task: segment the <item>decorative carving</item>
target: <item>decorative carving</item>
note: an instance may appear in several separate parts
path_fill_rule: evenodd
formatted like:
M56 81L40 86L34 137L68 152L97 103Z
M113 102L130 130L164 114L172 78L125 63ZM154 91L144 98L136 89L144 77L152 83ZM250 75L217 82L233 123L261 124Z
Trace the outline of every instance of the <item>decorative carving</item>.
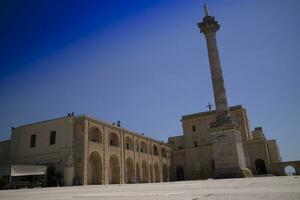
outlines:
M207 16L203 18L203 22L198 23L198 27L200 28L200 32L206 34L210 33L214 33L218 31L220 27L220 26L216 20L215 21L215 17L209 16Z

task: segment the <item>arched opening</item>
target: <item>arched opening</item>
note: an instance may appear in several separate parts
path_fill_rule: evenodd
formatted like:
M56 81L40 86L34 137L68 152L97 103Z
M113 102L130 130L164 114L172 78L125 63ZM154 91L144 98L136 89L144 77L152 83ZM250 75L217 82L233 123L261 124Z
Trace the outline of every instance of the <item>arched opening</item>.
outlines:
M128 183L134 183L134 174L135 176L134 167L133 161L132 159L128 157L126 160L125 175L125 182Z
M163 182L167 182L168 180L168 169L166 164L163 164L162 170L163 178Z
M161 151L161 156L166 158L167 156L167 154L165 148L162 148Z
M296 174L296 172L294 167L289 165L290 166L286 166L284 169L285 174L288 176L292 176Z
M148 151L148 149L146 144L143 140L141 143L141 147L140 152L145 153L149 152Z
M149 148L149 154L152 154L152 146L151 148L152 145L150 143Z
M138 184L140 181L140 176L141 178L140 173L140 169L138 161L136 164L136 180L135 180Z
M89 157L88 166L88 184L102 184L102 163L101 158L98 152L92 152Z
M155 178L155 182L160 182L160 177L159 166L157 162L154 164L154 172Z
M157 156L158 156L158 149L156 145L153 145L153 154Z
M177 166L176 169L176 181L183 181L184 179L184 170L182 166Z
M115 146L118 147L119 145L119 138L117 134L113 132L111 134L110 132L109 139L109 143L111 146Z
M135 142L136 148L136 152L139 152L139 143L137 139Z
M125 148L128 150L133 150L134 148L134 146L133 141L131 137L127 136L125 139Z
M147 162L143 160L142 163L142 182L144 183L148 183L149 181L149 170Z
M261 159L257 159L255 162L255 165L257 174L267 174L267 170L266 168L265 161Z
M152 184L153 180L153 168L151 163L150 165L150 181Z
M101 132L97 127L93 126L89 128L88 137L89 135L89 140L95 142L101 143L102 141Z
M119 184L120 182L120 171L119 160L117 156L116 155L112 155L110 158L109 165L109 183L112 184Z

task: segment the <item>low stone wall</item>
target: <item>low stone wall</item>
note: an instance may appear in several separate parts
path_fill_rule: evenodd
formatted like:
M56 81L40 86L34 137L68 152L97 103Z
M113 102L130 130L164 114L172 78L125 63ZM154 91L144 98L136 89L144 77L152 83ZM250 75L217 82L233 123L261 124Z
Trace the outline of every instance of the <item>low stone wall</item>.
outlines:
M270 164L271 172L273 174L277 176L283 176L287 175L285 173L285 167L290 166L294 167L296 174L296 175L300 175L300 161L289 161L285 162L275 163Z

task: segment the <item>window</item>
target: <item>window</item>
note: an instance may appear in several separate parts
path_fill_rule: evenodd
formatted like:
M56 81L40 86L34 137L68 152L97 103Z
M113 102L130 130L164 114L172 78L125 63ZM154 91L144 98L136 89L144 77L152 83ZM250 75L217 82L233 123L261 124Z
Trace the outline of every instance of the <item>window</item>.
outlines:
M196 126L192 126L192 131L195 132L196 130Z
M162 147L161 152L162 157L167 157L167 153L164 147L163 149Z
M56 131L51 131L50 134L50 145L54 145L56 141Z
M99 130L100 129L94 126L93 126L89 128L88 135L90 141L94 142L101 143L102 139L101 131Z
M126 149L129 149L129 143L126 143Z
M119 138L117 134L113 132L111 132L109 136L109 144L112 146L119 147Z
M198 147L198 145L197 141L194 141L194 147Z
M157 156L158 154L158 149L156 145L153 145L153 154Z
M36 135L31 135L30 146L31 147L35 147L36 145Z

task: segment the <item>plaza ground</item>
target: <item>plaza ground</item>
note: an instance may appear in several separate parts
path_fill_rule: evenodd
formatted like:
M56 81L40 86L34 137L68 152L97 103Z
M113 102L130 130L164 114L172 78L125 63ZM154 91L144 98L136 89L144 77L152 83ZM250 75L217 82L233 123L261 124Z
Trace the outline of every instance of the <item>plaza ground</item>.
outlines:
M238 179L229 179L215 180L211 179L207 180L162 183L110 185L101 185L79 186L70 187L48 188L25 189L13 190L4 190L0 191L0 199L3 200L74 200L105 200L109 199L114 200L132 200L143 199L147 200L151 199L160 200L170 199L175 200L245 200L269 200L300 200L300 176L287 176L285 177L261 177Z

